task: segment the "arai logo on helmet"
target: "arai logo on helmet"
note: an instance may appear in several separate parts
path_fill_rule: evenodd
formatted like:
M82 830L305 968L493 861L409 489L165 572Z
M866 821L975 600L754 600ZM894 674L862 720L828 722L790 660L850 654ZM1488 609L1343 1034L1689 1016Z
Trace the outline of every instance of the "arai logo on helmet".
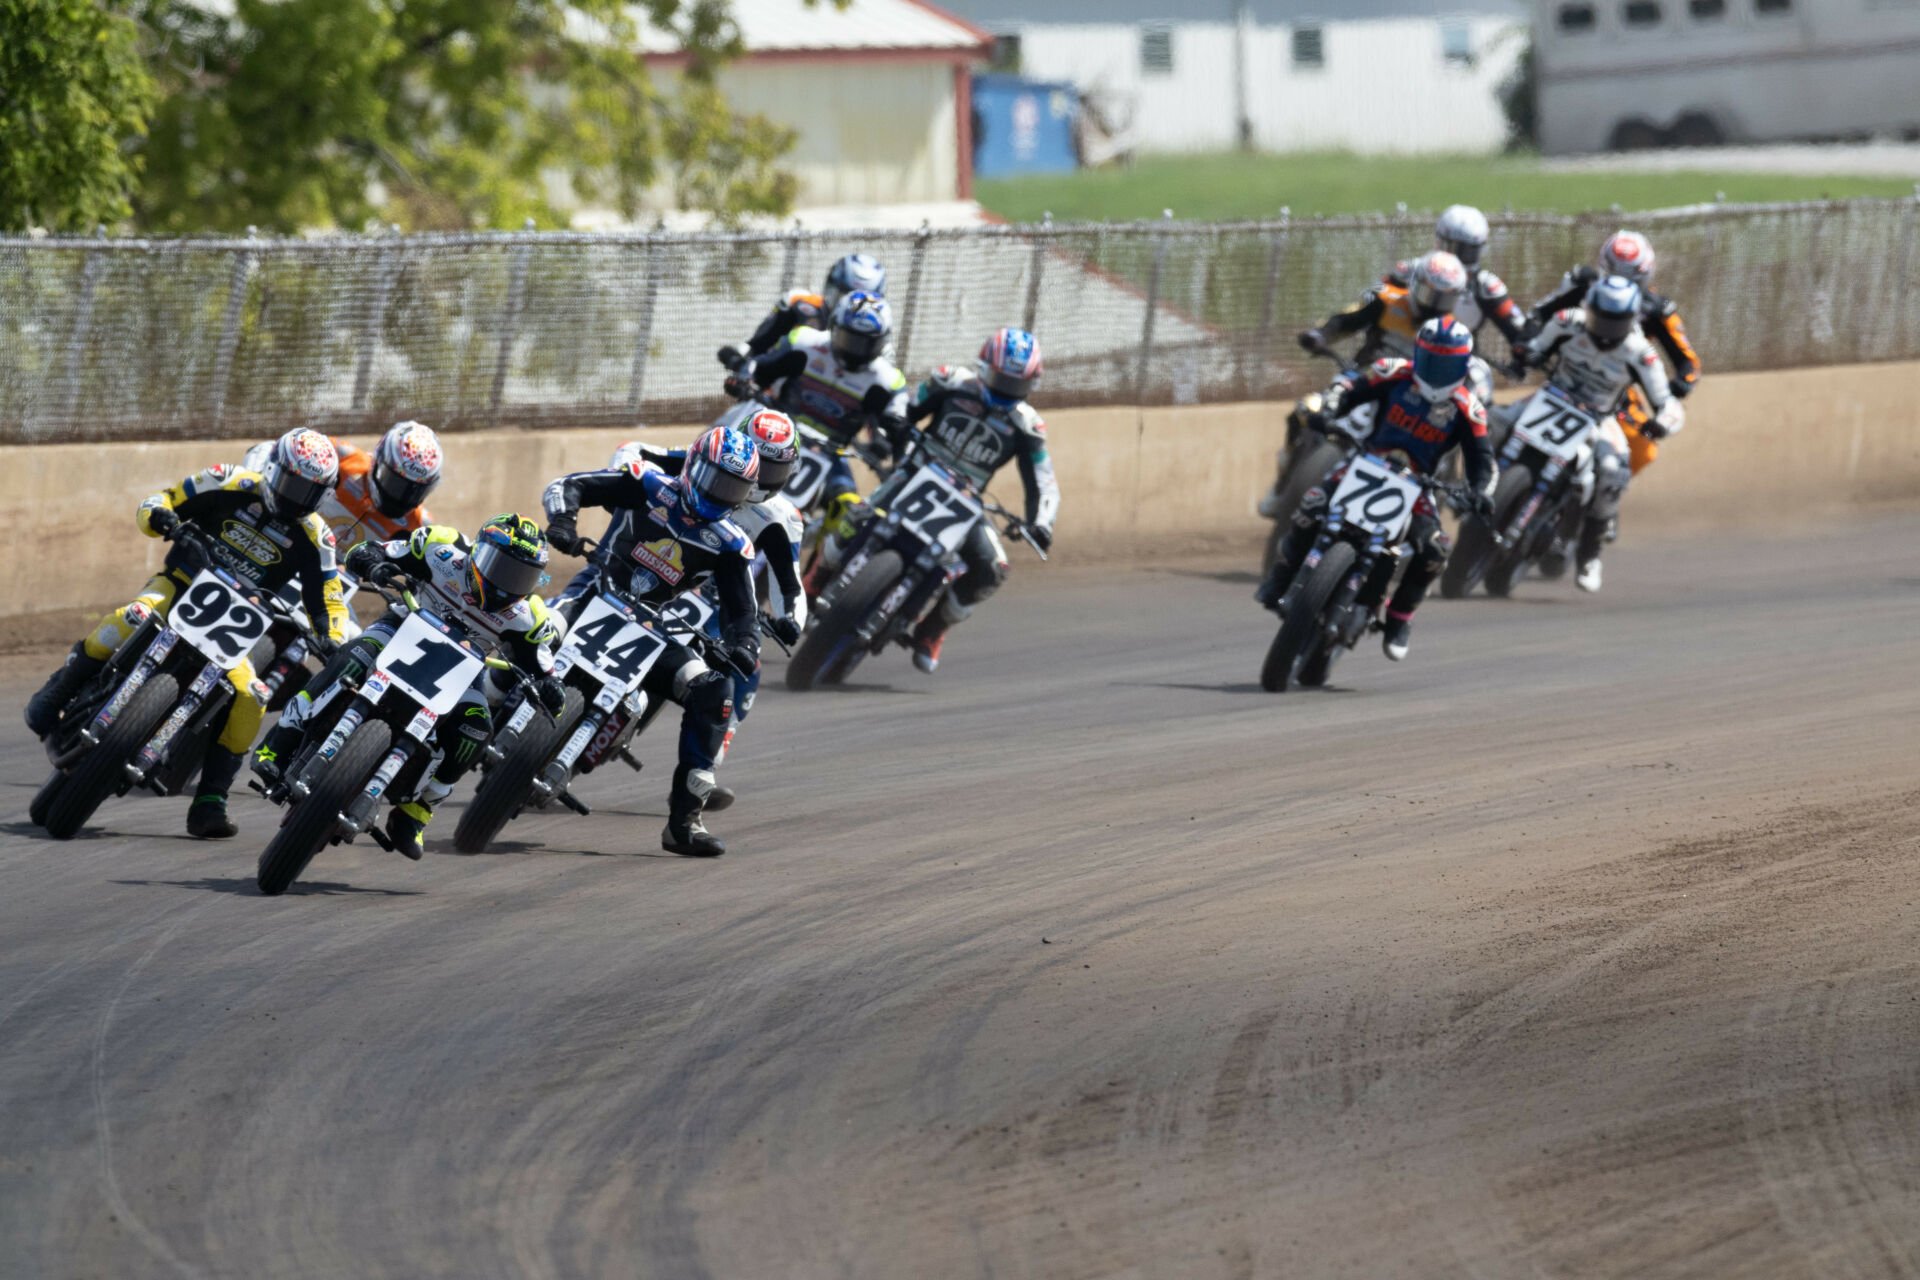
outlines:
M284 461L306 479L320 482L337 471L338 459L332 442L323 434L309 429L297 432L288 440Z

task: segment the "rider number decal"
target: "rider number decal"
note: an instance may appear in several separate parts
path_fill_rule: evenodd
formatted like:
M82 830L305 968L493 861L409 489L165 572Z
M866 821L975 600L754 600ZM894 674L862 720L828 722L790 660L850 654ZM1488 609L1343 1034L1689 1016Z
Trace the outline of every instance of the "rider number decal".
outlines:
M957 550L984 513L980 504L944 479L935 469L921 471L894 502L894 508L907 526L931 542L936 542L951 550Z
M796 508L807 510L818 497L825 484L831 465L831 456L820 450L808 448L799 452L793 471L783 491Z
M1530 400L1515 426L1516 433L1548 454L1564 457L1575 453L1595 427L1596 420L1594 416L1555 397L1540 393Z
M1332 506L1340 510L1345 521L1396 537L1411 520L1420 489L1418 482L1361 456L1350 465L1333 498Z
M417 615L409 615L379 656L375 669L438 717L449 713L483 670L483 659Z
M210 571L203 571L191 582L174 606L168 618L170 627L222 671L236 669L257 641L266 634L269 617Z
M642 680L667 646L667 641L654 631L636 622L624 612L605 600L595 598L568 632L567 649L576 666L584 666L601 677L603 683L622 690L630 688Z

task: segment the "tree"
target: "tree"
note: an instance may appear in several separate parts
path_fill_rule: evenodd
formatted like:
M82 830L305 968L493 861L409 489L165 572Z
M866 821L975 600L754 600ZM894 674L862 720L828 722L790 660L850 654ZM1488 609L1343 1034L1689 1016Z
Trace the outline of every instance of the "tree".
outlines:
M688 52L678 93L659 93L637 55L637 25L619 0L237 0L229 16L188 0L144 0L164 97L150 132L147 181L135 205L142 221L158 229L356 227L377 216L414 228L517 227L530 218L543 225L565 225L551 183L634 216L644 190L659 181L727 218L751 211L785 212L794 187L774 166L793 136L765 119L735 115L717 94L715 71L740 45L724 0L646 0L640 9L654 26L674 32Z
M130 147L144 131L155 91L140 54L138 27L96 0L0 0L0 229L18 231L37 226L68 232L125 219L140 162Z

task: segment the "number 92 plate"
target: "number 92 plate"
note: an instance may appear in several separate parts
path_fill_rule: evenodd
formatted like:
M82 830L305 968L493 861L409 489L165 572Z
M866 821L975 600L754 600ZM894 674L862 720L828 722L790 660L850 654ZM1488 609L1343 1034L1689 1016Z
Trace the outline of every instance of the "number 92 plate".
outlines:
M269 617L209 569L197 575L175 601L167 620L172 630L220 669L228 672L239 666L255 644L268 631Z

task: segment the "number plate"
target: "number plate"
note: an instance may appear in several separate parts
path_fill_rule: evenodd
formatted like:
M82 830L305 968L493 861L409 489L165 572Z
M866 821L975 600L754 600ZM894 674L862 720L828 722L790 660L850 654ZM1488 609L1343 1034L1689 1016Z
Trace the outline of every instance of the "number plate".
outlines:
M444 716L456 706L462 694L475 682L483 668L483 659L417 615L409 615L376 661L376 671L437 716Z
M824 488L834 457L830 447L809 446L800 450L792 473L782 491L798 510L807 512L818 499Z
M168 625L220 670L229 671L239 666L269 627L268 615L253 605L210 570L199 573L178 598L168 616Z
M630 616L604 598L593 599L568 631L564 656L596 676L603 684L624 692L640 683L667 647L667 641L655 631L632 620Z
M1410 524L1423 489L1416 479L1402 474L1363 453L1356 457L1348 467L1335 492L1331 505L1346 523L1378 533L1392 541L1403 537Z
M1531 397L1524 406L1513 428L1515 435L1525 443L1554 458L1569 459L1577 455L1599 423L1596 416L1558 397L1543 392Z
M900 515L904 524L930 542L938 543L948 550L957 552L974 526L985 514L981 504L948 481L935 467L921 469L893 501L893 510Z

